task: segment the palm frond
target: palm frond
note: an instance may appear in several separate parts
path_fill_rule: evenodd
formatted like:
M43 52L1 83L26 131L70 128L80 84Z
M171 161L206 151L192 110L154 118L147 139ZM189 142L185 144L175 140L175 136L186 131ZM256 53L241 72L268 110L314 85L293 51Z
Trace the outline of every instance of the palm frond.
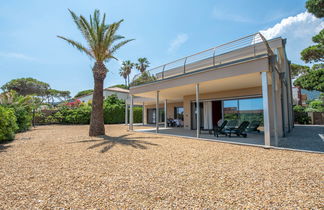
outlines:
M111 55L113 55L116 51L117 50L124 45L131 41L136 40L134 39L128 39L130 40L125 40L120 42L120 43L117 44L113 47L112 48L110 52Z
M75 47L80 51L86 53L89 57L94 58L91 52L92 51L90 51L80 43L75 41L61 36L57 36L57 37L62 39L66 41L70 44Z

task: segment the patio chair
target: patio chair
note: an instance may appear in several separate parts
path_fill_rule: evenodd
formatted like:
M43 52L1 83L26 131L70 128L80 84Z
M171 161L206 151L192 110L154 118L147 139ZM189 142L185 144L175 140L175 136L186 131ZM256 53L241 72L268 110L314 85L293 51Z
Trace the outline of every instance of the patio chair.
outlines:
M232 134L236 134L238 136L243 136L245 138L247 137L247 133L245 131L248 126L250 123L247 121L243 121L239 126L238 128L230 129L225 130L225 134L226 132L229 136L230 138Z
M251 123L246 130L249 132L257 131L259 134L260 132L259 128L258 130L259 125L260 127L261 121L254 120L254 121L251 122Z
M237 126L238 122L237 120L230 120L225 127L227 131L228 130L233 129Z
M170 127L175 127L176 123L175 122L172 118L168 118L170 119L167 119L167 126Z
M218 138L219 134L223 134L227 135L224 130L225 130L225 127L228 122L226 119L221 125L222 126L217 126L217 124L214 128L214 136L217 136Z

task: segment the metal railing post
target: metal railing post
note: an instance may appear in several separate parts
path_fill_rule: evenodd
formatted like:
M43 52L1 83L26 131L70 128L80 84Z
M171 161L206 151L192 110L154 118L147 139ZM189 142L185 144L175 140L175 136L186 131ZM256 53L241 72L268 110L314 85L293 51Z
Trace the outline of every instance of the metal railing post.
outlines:
M215 57L216 47L214 48L213 57L213 66L215 66Z
M164 79L164 73L165 67L166 65L163 66L162 75L162 79Z
M185 70L186 62L188 57L186 57L184 63L184 75L186 72L186 68Z

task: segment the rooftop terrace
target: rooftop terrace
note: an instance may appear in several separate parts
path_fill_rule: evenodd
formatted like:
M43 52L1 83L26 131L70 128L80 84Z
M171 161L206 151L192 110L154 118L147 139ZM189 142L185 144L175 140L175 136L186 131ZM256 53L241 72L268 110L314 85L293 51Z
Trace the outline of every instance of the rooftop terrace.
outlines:
M171 62L154 68L147 71L143 74L138 74L134 76L131 86L136 86L140 85L170 78L199 71L216 67L223 66L233 63L263 56L273 54L268 42L261 33L255 33L221 45L200 52Z

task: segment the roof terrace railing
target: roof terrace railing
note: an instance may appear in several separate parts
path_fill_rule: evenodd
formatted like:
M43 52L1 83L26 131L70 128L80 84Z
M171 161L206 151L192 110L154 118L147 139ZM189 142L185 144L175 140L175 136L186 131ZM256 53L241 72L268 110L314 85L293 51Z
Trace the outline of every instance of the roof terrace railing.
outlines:
M146 71L145 73L141 73L134 76L131 86L135 86L143 84L176 76L185 74L190 72L194 72L199 70L224 64L236 61L243 59L251 58L266 54L269 55L274 55L267 41L260 32L250 35L203 51L171 62Z

